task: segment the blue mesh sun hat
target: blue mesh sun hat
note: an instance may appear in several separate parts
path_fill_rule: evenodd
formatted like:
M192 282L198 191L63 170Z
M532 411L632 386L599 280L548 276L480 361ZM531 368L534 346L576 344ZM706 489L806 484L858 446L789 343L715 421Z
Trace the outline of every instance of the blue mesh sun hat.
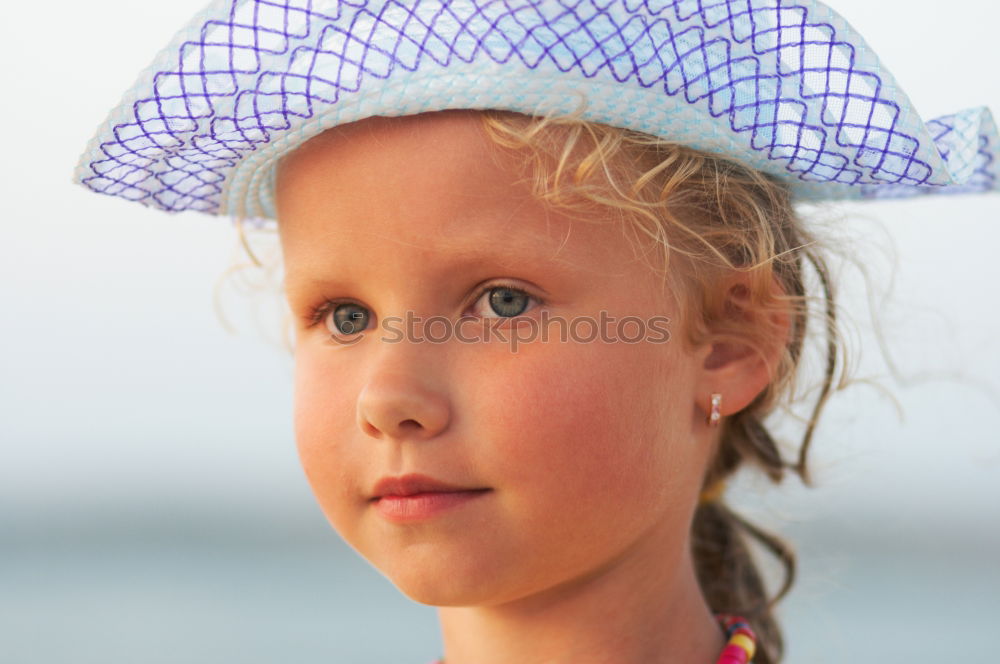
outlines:
M100 127L79 162L74 179L91 189L169 211L193 210L257 221L274 220L273 175L278 158L327 128L377 115L392 116L447 109L505 109L530 114L574 111L584 101L586 119L657 135L707 152L719 153L783 179L799 201L893 197L917 194L997 190L999 134L988 108L975 108L925 122L869 47L847 22L824 4L805 0L216 0L190 21L151 64Z

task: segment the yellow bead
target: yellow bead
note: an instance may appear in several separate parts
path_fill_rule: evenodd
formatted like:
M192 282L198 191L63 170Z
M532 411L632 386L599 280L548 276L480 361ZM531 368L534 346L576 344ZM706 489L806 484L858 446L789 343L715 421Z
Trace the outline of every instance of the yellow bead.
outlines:
M735 634L730 638L729 643L732 644L737 645L746 651L748 655L748 661L752 659L755 652L755 645L754 641L744 634Z

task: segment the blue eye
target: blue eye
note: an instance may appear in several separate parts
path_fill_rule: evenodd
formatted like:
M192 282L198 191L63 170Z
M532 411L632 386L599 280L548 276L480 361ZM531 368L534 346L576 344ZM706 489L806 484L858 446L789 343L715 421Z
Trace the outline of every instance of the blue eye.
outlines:
M526 309L531 296L523 291L507 286L493 286L484 291L481 295L489 295L489 303L492 310L500 317L513 317L522 314Z
M366 329L370 322L370 314L364 306L349 302L339 302L326 300L313 309L309 316L310 326L325 322L327 329L331 332L331 336L342 335L354 335Z
M530 303L534 302L534 306L544 305L545 301L510 283L501 283L487 284L478 294L471 308L473 315L483 319L502 320L514 319L523 314L532 307Z
M343 334L352 334L362 331L368 327L369 316L365 308L353 303L346 303L336 306L333 312L333 322L338 331Z

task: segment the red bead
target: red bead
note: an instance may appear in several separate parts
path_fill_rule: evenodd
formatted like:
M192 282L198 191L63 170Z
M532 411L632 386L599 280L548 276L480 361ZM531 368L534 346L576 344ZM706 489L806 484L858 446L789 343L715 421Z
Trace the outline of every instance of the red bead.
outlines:
M746 660L735 657L737 656L732 656L723 654L717 661L717 664L746 664Z
M727 645L723 650L716 664L747 664L748 658L747 653L742 647L735 645Z

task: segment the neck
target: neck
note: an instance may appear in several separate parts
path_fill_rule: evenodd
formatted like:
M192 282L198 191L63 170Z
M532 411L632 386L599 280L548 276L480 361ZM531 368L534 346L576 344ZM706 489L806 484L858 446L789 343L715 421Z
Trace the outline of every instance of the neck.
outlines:
M602 569L557 587L492 606L439 607L446 664L714 664L726 643L724 633L709 608L698 584L687 542L672 557L652 546L645 552L631 551Z

